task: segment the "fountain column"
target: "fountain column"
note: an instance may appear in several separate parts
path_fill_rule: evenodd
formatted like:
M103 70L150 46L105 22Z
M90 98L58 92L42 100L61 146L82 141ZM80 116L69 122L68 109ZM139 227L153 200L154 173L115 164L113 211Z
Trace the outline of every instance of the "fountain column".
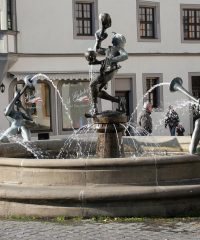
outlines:
M119 112L111 111L107 111L100 114L99 114L94 118L94 122L96 125L98 136L96 151L98 157L103 158L116 158L123 157L124 155L124 151L122 137L124 134L125 130L122 124L124 124L127 122L127 118L125 114Z

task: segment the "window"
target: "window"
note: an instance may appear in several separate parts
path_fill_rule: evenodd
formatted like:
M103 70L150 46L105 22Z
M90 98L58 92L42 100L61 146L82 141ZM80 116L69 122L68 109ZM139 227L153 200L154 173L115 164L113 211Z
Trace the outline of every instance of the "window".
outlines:
M154 8L145 7L141 7L139 8L140 24L140 37L143 38L155 38L155 34L154 27L155 23L154 22Z
M93 34L92 29L92 4L90 3L76 3L75 11L76 15L77 29L77 34L78 36L87 35L91 36Z
M94 37L94 34L97 27L97 22L96 18L97 14L97 0L84 0L86 1L80 0L74 0L74 7L73 11L74 17L74 37L77 38L82 38Z
M13 18L14 14L14 5L15 1L11 0L7 0L7 29L10 30L14 30L14 25L13 27L14 23L14 16Z
M157 102L159 101L158 96L159 94L158 93L159 89L157 88L154 89L148 93L147 98L146 96L146 100L152 104L154 108L158 108L159 103ZM159 78L147 78L146 81L146 90L149 91L153 86L158 84L159 82Z
M140 2L142 1L137 0L137 15L138 35L138 41L156 41L160 40L160 16L159 3L155 2L150 2L146 1Z
M49 84L48 84L43 81L38 83L35 91L31 90L25 91L21 98L22 103L25 108L31 115L35 124L36 125L31 126L31 130L34 132L51 131L51 115L50 94L50 88ZM15 90L20 91L24 86L24 82L18 82L15 86ZM43 102L35 103L30 103L30 100L37 96L41 97L42 101Z
M200 9L183 9L183 22L184 36L184 40L200 40Z
M158 109L158 110L163 108L163 88L162 86L158 86L154 88L154 86L161 83L162 81L162 74L143 74L143 86L144 96L145 96L144 100L150 102L153 106L153 108ZM152 89L150 92L149 90L152 88Z
M63 102L66 104L62 106L62 129L65 130L70 130L73 128L78 129L83 126L87 124L87 120L85 117L85 113L88 113L90 109L89 88L89 83L88 81L84 81L80 82L76 81L74 82L64 82L61 87L61 91L63 99Z

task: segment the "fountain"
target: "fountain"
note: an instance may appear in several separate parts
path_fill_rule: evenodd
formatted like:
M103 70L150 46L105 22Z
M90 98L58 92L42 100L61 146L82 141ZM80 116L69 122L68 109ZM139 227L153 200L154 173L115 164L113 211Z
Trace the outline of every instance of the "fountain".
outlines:
M18 143L0 143L0 216L29 216L50 217L59 216L74 217L109 216L113 217L126 216L142 217L147 216L185 216L198 215L200 210L199 202L200 198L200 157L197 155L187 154L190 137L177 138L173 137L123 136L124 132L128 132L130 125L125 116L122 102L118 99L107 94L104 90L108 81L112 78L119 68L118 62L127 59L127 55L123 49L123 45L116 45L115 41L124 42L124 36L114 33L113 46L105 49L101 49L101 43L107 36L106 29L111 26L111 17L107 14L100 14L100 20L102 27L96 33L96 40L95 47L87 51L85 55L90 65L101 65L100 73L91 79L90 86L93 108L86 116L93 120L93 124L76 131L66 140L44 140L29 142L17 140ZM99 112L97 102L98 98L103 98L119 104L118 109L114 111ZM82 131L88 134L91 128L98 133L98 140L80 136ZM171 82L170 91L179 90L181 84L179 80ZM124 54L114 62L109 56L109 51L113 52L113 58L116 58L114 49ZM96 59L97 53L106 52L106 58L100 61ZM147 155L138 157L136 154L147 150ZM77 159L71 158L71 154L78 155ZM97 157L90 157L90 153L96 153ZM162 156L156 155L156 151L162 153ZM40 153L45 153L45 157L41 157ZM89 152L86 156L80 152ZM67 149L67 158L64 154ZM30 79L36 79L35 75Z

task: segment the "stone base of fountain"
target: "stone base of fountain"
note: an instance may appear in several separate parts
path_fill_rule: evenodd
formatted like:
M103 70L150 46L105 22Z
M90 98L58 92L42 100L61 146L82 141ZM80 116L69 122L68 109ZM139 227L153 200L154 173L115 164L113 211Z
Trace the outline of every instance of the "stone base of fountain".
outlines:
M124 155L124 150L123 146L122 137L124 134L124 127L121 125L126 123L127 122L127 118L124 113L122 113L115 111L105 111L98 115L94 118L94 122L96 125L98 136L96 151L98 157L103 158L112 158L123 157Z
M101 216L124 216L128 217L133 216L137 217L150 216L191 216L200 214L200 156L185 155L181 156L174 156L127 159L128 158L90 159L12 159L0 158L0 216L13 216L11 215L26 216L51 217L62 215L68 217L73 217L78 216L82 217Z
M90 217L95 216L128 217L161 216L159 217L180 216L192 216L199 215L200 211L200 156L184 153L187 149L186 145L190 141L190 137L159 137L160 144L157 149L165 149L167 155L167 149L171 151L174 145L174 153L169 156L155 156L127 158L110 158L100 159L96 158L86 159L42 159L8 158L1 155L0 162L0 216L26 216L53 217L61 215L68 217ZM155 142L154 137L133 137L138 146L147 150L152 147L151 142ZM38 146L50 148L50 144L54 150L62 145L61 140L52 140L48 141L37 141ZM125 137L124 142L125 153L130 148L130 137ZM8 144L0 144L0 154L2 154L1 148L9 150ZM177 151L182 154L177 156ZM10 148L10 152L15 151Z

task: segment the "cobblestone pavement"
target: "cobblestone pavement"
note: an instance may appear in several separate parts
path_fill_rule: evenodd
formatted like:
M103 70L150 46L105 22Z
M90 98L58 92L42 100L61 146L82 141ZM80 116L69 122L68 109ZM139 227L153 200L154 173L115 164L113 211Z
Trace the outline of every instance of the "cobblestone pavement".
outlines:
M117 222L103 223L92 222L91 220L85 220L77 222L71 222L62 224L53 222L26 221L0 220L0 240L19 240L46 240L44 239L52 240L56 239L63 240L69 239L78 240L94 240L98 239L121 240L121 239L130 240L134 239L141 240L200 240L200 220L189 220L185 221L177 220L162 220L150 220L141 222L121 223Z

